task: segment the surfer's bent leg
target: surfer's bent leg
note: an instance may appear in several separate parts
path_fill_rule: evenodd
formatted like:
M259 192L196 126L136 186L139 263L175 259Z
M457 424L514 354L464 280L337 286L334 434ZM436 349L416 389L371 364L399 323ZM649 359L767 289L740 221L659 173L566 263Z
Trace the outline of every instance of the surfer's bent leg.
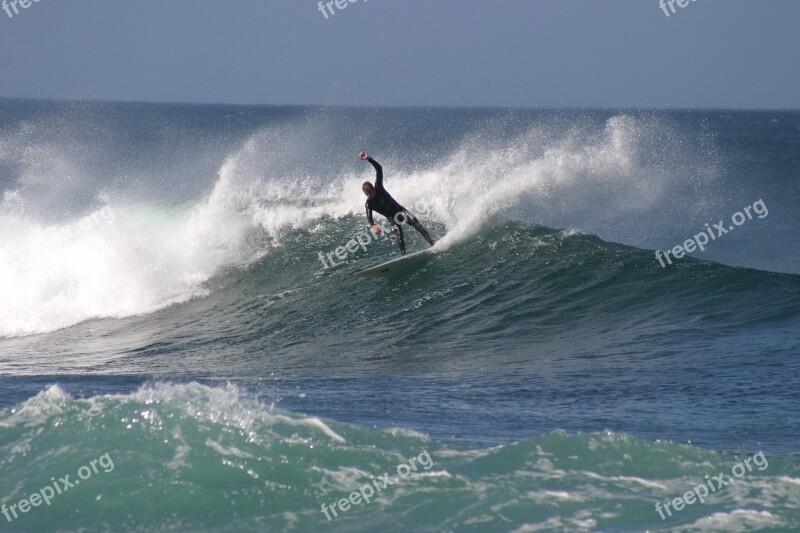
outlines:
M434 246L435 242L425 228L421 224L415 216L409 212L406 211L404 214L406 222L412 227L419 232L424 239L428 242L430 246Z

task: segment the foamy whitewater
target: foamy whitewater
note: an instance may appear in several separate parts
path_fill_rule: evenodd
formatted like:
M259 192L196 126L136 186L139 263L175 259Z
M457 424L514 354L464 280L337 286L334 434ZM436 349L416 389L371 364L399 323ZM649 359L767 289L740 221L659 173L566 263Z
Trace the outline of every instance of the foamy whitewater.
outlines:
M800 221L797 217L800 127L799 113L672 112L668 113L202 106L1 101L0 113L0 505L16 505L17 518L0 515L0 528L15 531L379 531L735 531L800 529L798 374L800 299ZM393 239L372 240L332 266L319 260L367 229L361 182L375 178L371 167L356 158L365 149L384 166L388 191L417 215L439 241L432 256L397 277L365 281L356 273L398 254ZM730 485L663 518L657 508L760 452L770 466L752 470ZM324 509L424 451L432 461L373 498L333 517ZM668 250L758 201L768 209L664 268L654 252ZM105 455L114 463L44 504L19 513L19 501ZM408 228L409 249L423 249L424 241Z

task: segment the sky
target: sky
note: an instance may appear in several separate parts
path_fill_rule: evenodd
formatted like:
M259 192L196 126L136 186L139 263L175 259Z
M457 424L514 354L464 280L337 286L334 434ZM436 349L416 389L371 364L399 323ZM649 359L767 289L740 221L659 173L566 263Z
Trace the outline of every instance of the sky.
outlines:
M0 97L198 103L352 105L361 106L499 106L503 107L800 109L800 0L677 0L688 5L660 8L658 0L339 0L323 13L316 0L20 0L31 4L25 9L6 0L11 17L0 8Z

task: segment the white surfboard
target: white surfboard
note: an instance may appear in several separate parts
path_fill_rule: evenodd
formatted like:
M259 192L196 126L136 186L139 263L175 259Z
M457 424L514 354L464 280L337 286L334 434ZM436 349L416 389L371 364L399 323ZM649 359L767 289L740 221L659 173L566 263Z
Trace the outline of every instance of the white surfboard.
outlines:
M429 248L424 250L403 256L381 264L358 273L360 275L369 278L379 278L388 276L405 269L418 263L433 253L433 249Z

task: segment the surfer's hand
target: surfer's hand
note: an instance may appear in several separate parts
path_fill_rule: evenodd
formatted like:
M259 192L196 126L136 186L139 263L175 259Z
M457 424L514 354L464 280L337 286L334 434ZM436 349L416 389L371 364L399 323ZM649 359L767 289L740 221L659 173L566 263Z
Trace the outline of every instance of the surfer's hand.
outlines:
M381 234L381 230L379 226L377 225L373 225L372 228L371 228L375 235L379 235Z
M368 159L369 156L368 155L366 152L362 152L359 154L359 158L362 160L364 160Z

